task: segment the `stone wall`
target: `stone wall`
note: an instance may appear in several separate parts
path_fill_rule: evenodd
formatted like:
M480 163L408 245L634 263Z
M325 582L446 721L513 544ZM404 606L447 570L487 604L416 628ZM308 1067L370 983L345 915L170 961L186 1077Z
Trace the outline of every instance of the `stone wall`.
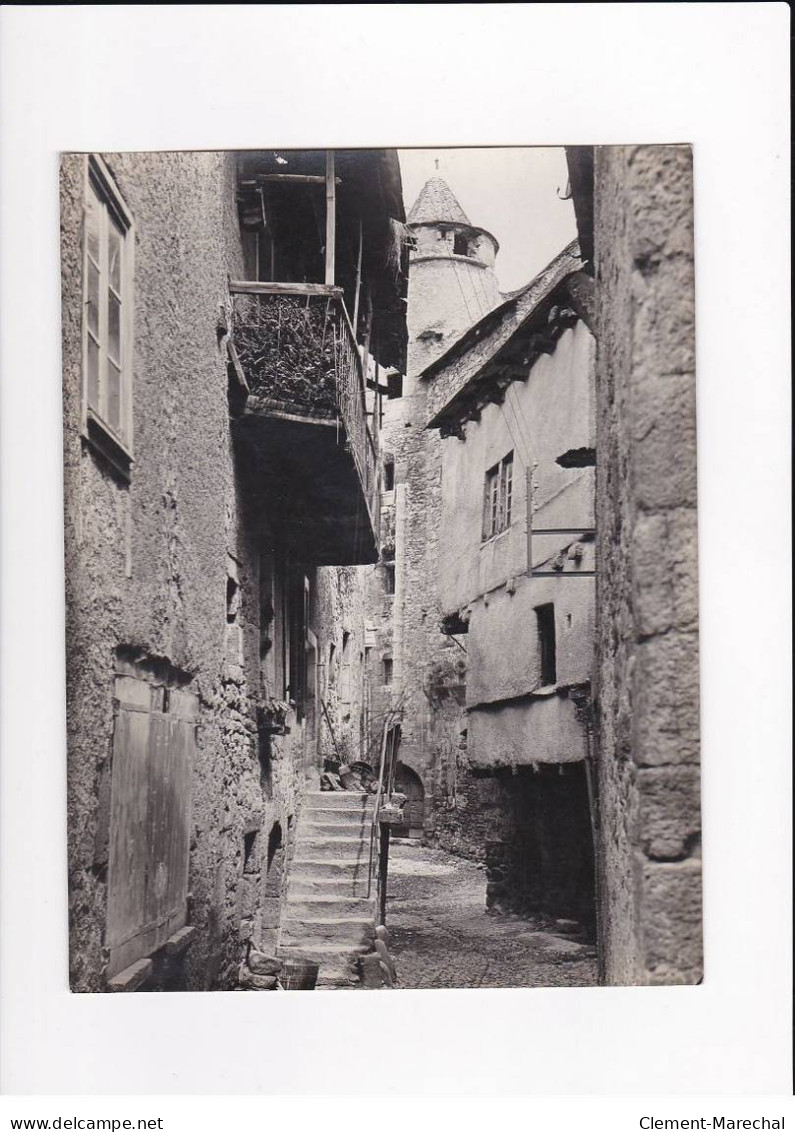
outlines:
M702 973L699 769L696 477L696 435L692 159L688 146L599 147L595 151L593 208L598 316L597 407L597 505L598 553L597 604L597 723L600 830L599 860L603 978L610 983L694 983Z
M227 279L244 275L237 214L235 155L210 153L110 154L105 159L135 222L133 414L134 461L129 483L122 482L81 436L82 342L82 228L85 158L70 155L62 160L62 287L67 641L68 835L71 985L77 991L105 990L107 873L107 794L114 727L114 670L120 653L168 662L199 700L192 788L188 920L197 930L185 960L182 985L195 989L232 988L247 939L272 931L291 848L306 772L312 772L328 743L288 708L283 732L264 739L258 732L257 706L262 696L260 565L268 528L278 539L279 513L252 516L237 468L229 428L227 359L219 327L221 307L228 304ZM351 686L363 681L364 628L361 583L356 570L308 570L314 601L312 624L318 643L318 670L332 640L340 654L347 633ZM361 710L346 710L338 695L331 706L342 739L357 747L361 734ZM281 838L269 864L268 845Z

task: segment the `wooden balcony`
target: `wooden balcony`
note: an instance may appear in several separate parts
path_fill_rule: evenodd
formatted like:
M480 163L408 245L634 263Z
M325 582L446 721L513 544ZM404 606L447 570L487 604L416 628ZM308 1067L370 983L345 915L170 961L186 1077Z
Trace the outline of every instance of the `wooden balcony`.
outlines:
M364 376L359 352L339 288L329 285L231 282L232 316L230 351L238 391L233 408L235 441L246 470L247 495L266 523L277 526L298 559L318 565L354 565L378 561L379 498L376 450L368 424Z

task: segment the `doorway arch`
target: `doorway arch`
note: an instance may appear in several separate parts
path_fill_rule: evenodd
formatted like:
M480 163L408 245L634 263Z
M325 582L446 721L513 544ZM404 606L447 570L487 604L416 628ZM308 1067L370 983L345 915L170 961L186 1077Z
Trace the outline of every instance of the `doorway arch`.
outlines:
M407 795L407 799L403 809L404 821L401 825L394 826L392 830L394 836L401 837L422 838L424 830L425 793L421 778L414 770L405 764L398 761L395 772L395 792Z

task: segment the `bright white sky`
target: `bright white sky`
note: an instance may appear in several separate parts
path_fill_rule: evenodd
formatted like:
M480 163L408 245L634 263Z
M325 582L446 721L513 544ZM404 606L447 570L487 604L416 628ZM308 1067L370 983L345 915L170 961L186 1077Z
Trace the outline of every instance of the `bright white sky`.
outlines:
M500 244L496 267L501 292L507 292L522 287L577 235L572 202L560 200L556 194L566 192L567 173L564 148L484 148L467 149L408 149L399 151L406 213L410 210L423 185L430 177L437 175L446 180L472 224L490 230Z

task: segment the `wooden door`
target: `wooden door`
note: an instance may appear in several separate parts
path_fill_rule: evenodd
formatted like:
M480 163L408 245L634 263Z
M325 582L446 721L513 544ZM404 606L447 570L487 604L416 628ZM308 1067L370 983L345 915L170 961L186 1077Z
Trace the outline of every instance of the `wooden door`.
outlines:
M187 906L192 770L195 752L195 697L179 691L169 695L143 681L124 676L116 719L111 780L111 811L106 944L110 952L108 972L109 977L162 946L171 935L187 923Z

